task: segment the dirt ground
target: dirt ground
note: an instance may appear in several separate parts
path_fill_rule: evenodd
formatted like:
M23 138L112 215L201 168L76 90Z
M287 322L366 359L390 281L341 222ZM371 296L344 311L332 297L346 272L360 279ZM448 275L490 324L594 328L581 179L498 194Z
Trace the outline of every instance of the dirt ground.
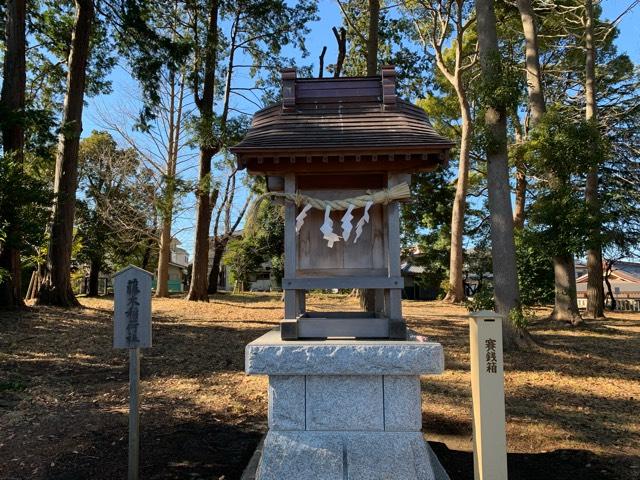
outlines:
M0 479L102 480L126 478L127 448L128 369L126 352L112 349L111 299L81 299L84 309L67 311L35 306L20 312L0 312ZM178 298L154 300L154 345L142 357L141 472L142 479L238 479L266 428L266 379L243 375L243 346L275 325L283 312L279 296L270 294L216 295L209 304L187 302ZM510 478L514 480L553 479L581 480L640 479L640 314L614 314L579 329L542 320L545 312L540 310L540 318L531 325L532 334L544 346L538 351L510 354L505 363ZM404 302L404 311L410 327L445 346L446 372L440 376L423 377L423 422L425 434L453 480L473 479L471 444L471 401L466 310L440 302ZM314 310L356 309L356 301L342 295L313 296L309 303Z

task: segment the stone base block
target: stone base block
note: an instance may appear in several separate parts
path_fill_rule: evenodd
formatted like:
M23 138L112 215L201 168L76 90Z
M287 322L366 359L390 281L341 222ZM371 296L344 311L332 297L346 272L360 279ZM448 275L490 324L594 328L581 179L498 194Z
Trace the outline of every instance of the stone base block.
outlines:
M245 367L248 374L265 374L269 376L269 431L264 442L255 480L449 480L446 474L422 437L420 374L439 374L443 369L442 345L411 340L398 341L344 340L302 341L283 341L275 329L247 346Z
M256 474L255 480L450 480L420 432L320 432L270 431L265 438L261 457Z

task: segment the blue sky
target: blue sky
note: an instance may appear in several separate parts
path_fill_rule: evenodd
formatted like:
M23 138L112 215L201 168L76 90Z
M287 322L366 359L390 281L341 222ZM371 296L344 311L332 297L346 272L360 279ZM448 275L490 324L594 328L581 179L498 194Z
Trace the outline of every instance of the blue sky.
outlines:
M87 136L94 130L104 130L104 122L100 119L106 112L112 121L118 121L119 110L126 104L135 110L136 106L135 98L137 89L135 82L126 70L126 65L119 65L112 73L113 93L88 99L83 122L84 126L83 136ZM309 58L303 59L294 51L286 52L287 56L295 56L301 64L307 65L313 63L315 76L317 73L318 58L323 46L327 46L325 63L334 63L337 53L336 43L331 30L332 26L340 26L341 22L339 6L335 0L318 0L319 20L310 24L310 32L306 40L307 47L310 53ZM640 64L640 6L625 15L619 25L620 34L616 42L620 51L628 53L636 64ZM193 194L185 200L184 206L175 223L174 230L183 247L191 254L193 250L193 242L195 214ZM630 4L631 0L604 0L602 4L605 18L614 19ZM197 174L197 164L195 158L188 161L184 176L188 178L195 178ZM257 107L245 101L236 100L238 107L245 111L254 112Z

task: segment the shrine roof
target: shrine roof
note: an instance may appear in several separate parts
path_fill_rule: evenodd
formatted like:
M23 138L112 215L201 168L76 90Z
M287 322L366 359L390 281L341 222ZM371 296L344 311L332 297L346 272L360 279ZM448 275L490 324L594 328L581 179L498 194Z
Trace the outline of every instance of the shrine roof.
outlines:
M254 115L251 126L245 138L230 150L237 155L239 167L258 173L289 170L286 164L321 162L326 164L331 158L344 164L379 161L378 168L382 170L403 169L397 162L392 169L388 163L396 161L403 162L406 170L430 170L446 161L448 151L454 144L434 130L424 110L396 96L394 67L383 67L382 76L304 79L295 78L295 70L283 70L283 100L259 111Z

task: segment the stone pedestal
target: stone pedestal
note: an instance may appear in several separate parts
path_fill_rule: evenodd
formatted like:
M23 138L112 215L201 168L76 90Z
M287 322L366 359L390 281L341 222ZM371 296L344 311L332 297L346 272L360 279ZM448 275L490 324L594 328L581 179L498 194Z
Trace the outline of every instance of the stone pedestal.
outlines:
M449 480L447 476L421 434L421 417L420 374L440 374L443 370L443 352L440 344L411 341L324 340L320 341L281 341L279 330L273 330L246 346L246 373L269 375L269 431L265 439L256 477L257 480L373 480L377 479L410 480Z

